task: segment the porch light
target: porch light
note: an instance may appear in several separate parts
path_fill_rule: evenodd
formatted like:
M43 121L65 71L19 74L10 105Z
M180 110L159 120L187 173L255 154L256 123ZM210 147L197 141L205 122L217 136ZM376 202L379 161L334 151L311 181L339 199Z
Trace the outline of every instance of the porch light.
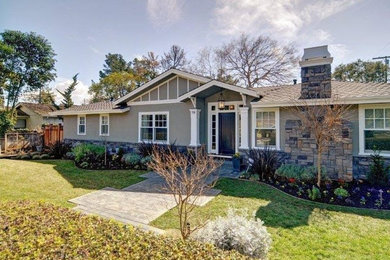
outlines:
M221 110L225 108L225 100L224 100L222 92L221 91L220 96L218 100L218 108Z

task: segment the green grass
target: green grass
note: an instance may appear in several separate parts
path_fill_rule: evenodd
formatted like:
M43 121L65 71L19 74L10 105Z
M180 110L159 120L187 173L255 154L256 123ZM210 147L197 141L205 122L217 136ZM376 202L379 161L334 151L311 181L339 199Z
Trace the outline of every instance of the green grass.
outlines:
M143 180L139 175L145 173L144 171L120 170L110 171L106 170L102 171L93 171L80 169L74 166L73 161L59 160L31 161L10 160L0 159L0 200L16 200L20 199L39 200L53 203L57 205L68 207L74 206L74 204L67 202L68 200L104 187L123 188Z
M236 180L222 179L215 188L221 189L222 193L204 207L197 208L195 212L195 221L202 222L226 214L228 208L245 208L252 212L264 222L272 236L273 241L272 248L269 255L271 259L390 259L390 212L350 208L328 205L295 199L279 191L259 183ZM173 209L151 223L152 225L164 229L173 229L178 227L176 211Z

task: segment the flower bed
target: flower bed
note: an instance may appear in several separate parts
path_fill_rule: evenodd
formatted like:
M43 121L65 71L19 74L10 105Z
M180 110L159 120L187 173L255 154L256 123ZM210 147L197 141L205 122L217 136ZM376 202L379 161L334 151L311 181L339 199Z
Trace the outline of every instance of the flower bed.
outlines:
M130 226L126 226L97 217L86 216L72 210L43 203L25 201L0 202L0 248L0 259L123 259L247 259L235 251L224 251L209 244L205 244L193 241L184 242L166 237L162 237L141 231Z
M319 196L313 195L313 186L316 188L315 184L292 180L281 180L276 179L265 181L265 183L269 184L291 195L301 198L331 204L364 208L386 209L390 209L390 187L373 186L363 180L351 182L335 181L330 181L323 185L319 189Z

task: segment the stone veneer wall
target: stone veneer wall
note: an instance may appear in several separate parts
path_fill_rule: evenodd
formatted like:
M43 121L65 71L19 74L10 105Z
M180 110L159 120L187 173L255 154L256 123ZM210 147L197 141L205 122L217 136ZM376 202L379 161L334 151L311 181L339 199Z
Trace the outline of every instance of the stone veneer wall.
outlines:
M341 178L347 180L352 180L353 176L352 157L352 125L348 122L344 122L340 135L337 142L333 142L322 156L322 165L326 168L328 176L336 179ZM301 128L301 122L298 120L287 120L285 126L285 148L284 150L287 155L285 161L287 163L291 163L306 166L311 166L316 164L317 152L315 140L311 138L310 133L303 132Z
M367 178L367 174L370 170L370 167L372 163L370 158L371 157L366 155L363 155L359 156L354 156L353 159L353 177L357 179L363 179ZM388 157L384 157L385 165L385 167L389 167L390 165L390 158Z
M325 98L331 98L331 64L324 64L326 65L321 65L306 67L301 68L301 99Z

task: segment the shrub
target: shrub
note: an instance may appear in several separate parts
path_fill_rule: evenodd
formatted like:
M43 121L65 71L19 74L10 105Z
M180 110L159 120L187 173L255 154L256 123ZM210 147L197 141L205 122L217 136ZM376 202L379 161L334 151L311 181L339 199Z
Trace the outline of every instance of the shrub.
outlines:
M312 189L308 189L308 196L312 201L317 200L321 198L321 193L319 189L319 188L314 185L313 184Z
M65 157L66 153L70 152L72 147L70 143L66 143L59 141L56 142L56 143L51 146L50 145L50 150L49 155L55 158L56 159L61 159Z
M72 149L73 154L74 152L75 160L77 163L81 163L83 161L91 162L92 161L102 161L104 158L105 151L105 147L100 145L88 144L80 144L78 145Z
M89 167L89 163L85 161L81 163L80 166L81 168L85 169Z
M141 156L139 154L135 153L128 153L123 155L123 162L128 166L131 168L136 168L138 166L139 168L141 161Z
M370 167L370 170L367 176L367 179L370 184L375 185L386 186L389 182L390 175L389 177L389 175L390 167L385 167L384 163L384 159L380 154L380 152L375 150L373 154L370 156L372 163Z
M150 156L152 155L153 151L154 144L145 142L142 142L137 145L138 154L139 153L141 157L145 157Z
M7 132L13 128L15 122L11 114L11 113L8 112L4 110L1 110L0 113L0 138L4 137L6 132Z
M266 179L268 179L274 177L275 170L276 170L279 164L279 158L276 150L272 149L268 147L264 147L264 149L251 149L248 154L248 157L252 159L253 163L251 167L251 173L253 174L257 174L260 176L261 180Z
M343 199L348 197L350 196L349 192L345 189L341 187L338 187L340 188L336 188L334 191L334 194L338 197Z
M225 252L209 244L204 244L194 241L185 242L144 232L129 225L127 226L95 216L87 216L70 209L54 206L50 204L24 201L14 201L12 202L0 202L0 250L0 259L244 259L244 257L236 252Z
M74 160L75 158L74 153L72 152L67 152L65 156L64 157L65 159Z
M32 156L32 160L37 160L41 159L41 156L37 154Z
M143 169L147 169L147 165L152 161L152 157L150 156L149 156L142 158L140 161L140 163Z
M24 160L28 160L32 158L31 157L29 154L23 154L25 155L21 155L20 159Z
M316 167L312 166L305 167L294 164L284 164L278 168L275 173L276 176L287 178L294 178L300 181L312 181L316 180L317 176L317 171ZM326 172L326 168L322 168L322 177L321 175L322 180L326 180L327 178Z
M48 154L42 154L40 157L40 159L50 159L50 155Z
M213 244L218 247L225 250L236 250L241 253L250 256L265 259L269 250L272 241L270 235L267 231L261 220L257 219L248 219L248 214L237 214L235 210L229 209L228 214L226 218L219 217L215 220L206 224L206 226L198 231L195 235L195 239L204 242Z

